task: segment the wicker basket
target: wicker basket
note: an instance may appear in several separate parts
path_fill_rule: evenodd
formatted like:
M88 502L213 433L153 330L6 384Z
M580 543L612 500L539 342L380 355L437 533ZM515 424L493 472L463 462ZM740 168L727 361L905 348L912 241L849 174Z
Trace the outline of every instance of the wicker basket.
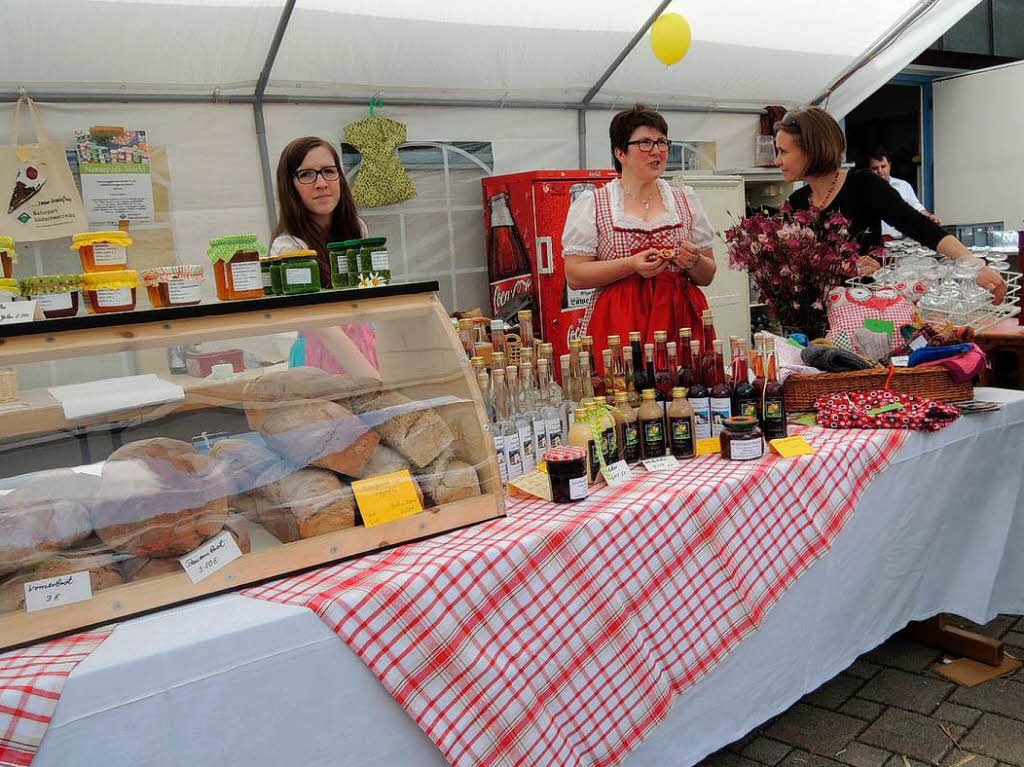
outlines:
M17 373L14 368L0 368L0 403L13 402L19 400L19 394Z
M818 397L825 394L884 389L890 372L885 368L843 373L826 373L811 375L789 375L783 383L787 411L812 411ZM889 390L947 402L973 399L973 385L971 381L956 384L945 367L930 367L920 368L894 368L889 385Z

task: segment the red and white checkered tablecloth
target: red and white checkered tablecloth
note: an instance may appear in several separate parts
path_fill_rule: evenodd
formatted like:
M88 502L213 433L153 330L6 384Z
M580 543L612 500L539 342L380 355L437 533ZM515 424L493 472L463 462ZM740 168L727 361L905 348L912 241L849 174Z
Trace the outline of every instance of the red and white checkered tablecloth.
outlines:
M55 711L62 689L73 668L101 644L113 632L113 627L106 627L0 654L0 767L24 767L31 764Z
M617 765L668 712L674 698L717 664L745 635L756 629L785 589L832 544L870 480L890 462L906 435L900 431L835 431L812 428L802 432L817 449L816 455L733 464L711 455L685 462L671 473L637 474L627 486L597 491L583 503L561 506L537 500L511 502L506 518L247 590L242 593L268 600L309 606L358 654L455 767L573 767Z

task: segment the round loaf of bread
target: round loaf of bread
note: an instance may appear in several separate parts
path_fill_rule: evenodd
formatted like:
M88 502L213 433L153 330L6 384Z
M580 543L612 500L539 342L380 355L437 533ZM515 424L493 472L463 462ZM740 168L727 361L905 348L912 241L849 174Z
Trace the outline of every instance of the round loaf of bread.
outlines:
M302 469L264 488L268 503L260 508L260 521L267 530L283 543L295 541L354 526L356 505L351 489L332 472L320 469Z
M267 414L260 424L259 431L270 447L294 467L304 467L310 464L358 478L364 476L364 468L379 441L378 436L355 415L334 402L323 400L309 400L287 404Z
M56 555L36 563L31 567L4 580L0 587L0 613L25 610L25 583L85 571L89 572L93 594L101 590L123 584L124 580L119 568L117 555L108 553L97 555L75 556Z
M247 384L243 392L245 412L251 429L259 430L262 419L284 404L316 399L340 402L346 402L349 398L374 394L380 390L381 384L379 379L357 377L350 374L333 375L318 368L301 366L282 370L269 371Z
M260 487L290 473L279 456L267 447L252 440L236 438L217 441L210 450L210 456L216 461L231 494L241 494Z

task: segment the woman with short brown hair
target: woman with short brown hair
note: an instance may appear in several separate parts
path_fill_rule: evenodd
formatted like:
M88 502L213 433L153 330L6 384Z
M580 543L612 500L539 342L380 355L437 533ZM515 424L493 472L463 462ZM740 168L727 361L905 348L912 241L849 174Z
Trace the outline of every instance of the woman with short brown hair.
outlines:
M824 109L812 108L788 111L775 126L777 156L776 163L787 182L803 180L807 185L790 194L789 201L793 209L838 212L850 221L850 233L866 252L882 246L882 220L940 254L951 258L978 261L965 246L930 219L909 206L888 183L869 170L848 170L840 167L847 144L840 126ZM1000 303L1005 296L1006 284L996 272L983 265L977 283L994 294L993 302ZM870 274L879 264L864 256L859 263L861 274Z

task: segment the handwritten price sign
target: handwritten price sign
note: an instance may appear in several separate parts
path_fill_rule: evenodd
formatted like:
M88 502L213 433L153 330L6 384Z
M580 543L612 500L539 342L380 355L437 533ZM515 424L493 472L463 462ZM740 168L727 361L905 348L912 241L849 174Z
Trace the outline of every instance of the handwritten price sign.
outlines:
M0 302L0 325L14 324L34 321L35 316L36 301Z
M230 532L224 531L179 559L186 572L193 583L198 583L232 561L242 556L242 553Z
M24 583L26 612L31 612L87 600L92 597L90 574L86 570L85 571Z
M408 470L401 471L353 482L352 486L365 526L370 527L388 522L418 513L423 510L417 485Z

